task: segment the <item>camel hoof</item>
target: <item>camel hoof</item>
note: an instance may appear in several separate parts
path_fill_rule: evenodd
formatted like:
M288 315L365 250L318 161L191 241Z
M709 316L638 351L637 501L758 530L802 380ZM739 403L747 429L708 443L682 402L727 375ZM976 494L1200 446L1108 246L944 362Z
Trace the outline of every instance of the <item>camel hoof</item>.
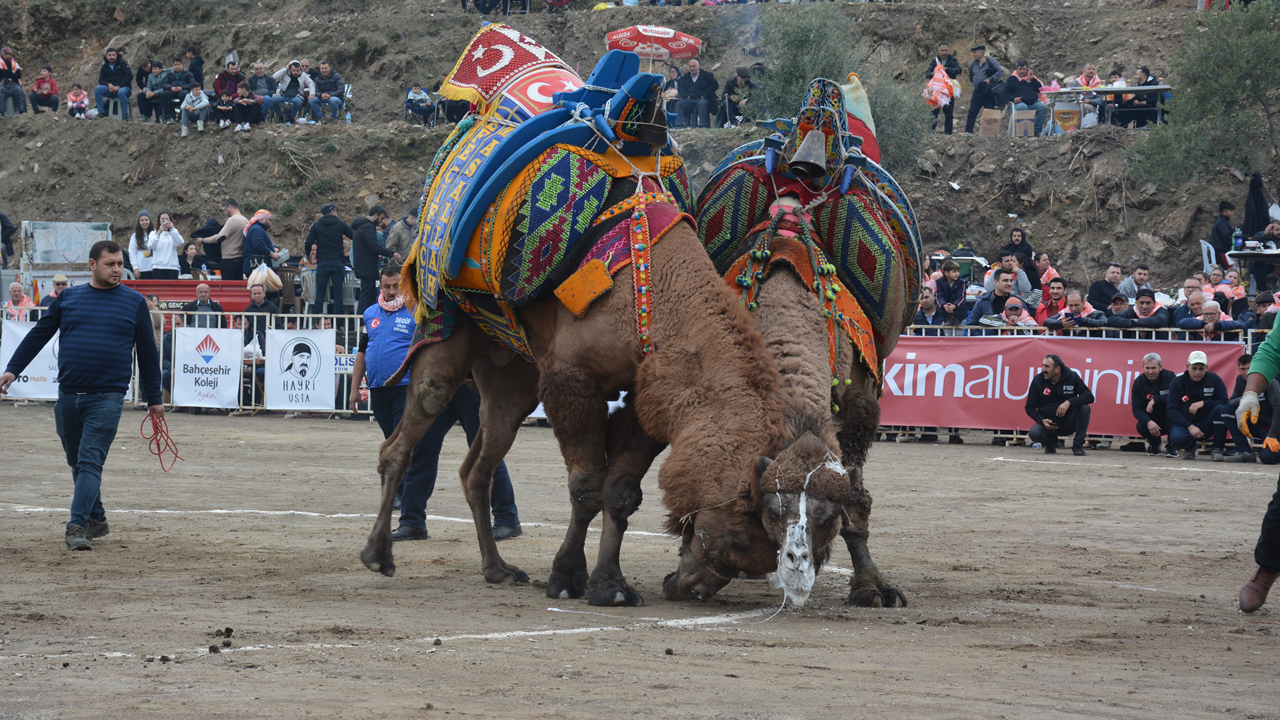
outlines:
M369 545L361 552L361 560L366 567L374 572L378 572L388 577L393 577L395 573L395 563L390 555L379 552L376 547Z
M897 607L907 607L907 600L904 594L896 588L887 585L883 586L868 585L851 589L848 603L860 607L888 608Z
M683 596L680 590L678 581L679 571L668 574L664 579L663 584L663 592L664 598L670 601L678 601L688 599Z
M579 599L587 597L588 576L585 572L577 573L568 576L564 573L553 570L547 585L546 596L551 599Z
M492 570L485 571L484 575L486 582L493 584L511 583L518 584L528 583L529 579L528 574L514 566L508 566L506 567L499 567Z
M644 605L644 600L640 594L628 586L610 584L609 586L590 591L587 596L589 604L595 606L624 606L639 607Z

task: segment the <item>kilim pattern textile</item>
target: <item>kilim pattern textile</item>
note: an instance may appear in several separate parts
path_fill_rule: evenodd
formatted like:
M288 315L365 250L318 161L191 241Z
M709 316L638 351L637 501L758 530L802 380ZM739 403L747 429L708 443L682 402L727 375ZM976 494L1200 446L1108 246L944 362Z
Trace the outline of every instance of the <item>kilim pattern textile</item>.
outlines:
M902 252L877 200L864 188L856 187L847 195L825 203L814 210L813 219L816 234L860 306L870 319L878 349L884 350L886 337L897 332L898 324L906 312L905 271Z
M710 193L705 193L696 215L699 238L710 256L718 272L723 273L733 259L734 250L745 240L750 229L763 219L773 198L766 173L762 167L745 164L730 169Z
M576 268L576 262L571 267L566 260L571 259L579 239L589 230L596 215L604 209L603 205L614 179L595 164L565 148L553 148L545 153L528 168L529 172L518 179L527 182L524 198L512 225L512 236L502 268L502 295L518 308L540 297L544 290L549 291Z
M695 211L693 194L686 170L682 165L674 174L668 177L664 177L663 182L664 189L675 198L676 205L681 211L692 215Z

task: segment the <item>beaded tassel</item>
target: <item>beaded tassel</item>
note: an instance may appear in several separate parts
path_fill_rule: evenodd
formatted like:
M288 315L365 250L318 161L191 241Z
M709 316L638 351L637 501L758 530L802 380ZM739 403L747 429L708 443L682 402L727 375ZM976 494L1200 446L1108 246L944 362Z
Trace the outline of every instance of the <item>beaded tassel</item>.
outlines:
M652 295L650 283L650 261L651 241L649 223L645 212L647 195L641 197L633 212L630 222L630 242L637 328L643 356L647 356L653 352L654 348L650 335L650 312L652 308Z

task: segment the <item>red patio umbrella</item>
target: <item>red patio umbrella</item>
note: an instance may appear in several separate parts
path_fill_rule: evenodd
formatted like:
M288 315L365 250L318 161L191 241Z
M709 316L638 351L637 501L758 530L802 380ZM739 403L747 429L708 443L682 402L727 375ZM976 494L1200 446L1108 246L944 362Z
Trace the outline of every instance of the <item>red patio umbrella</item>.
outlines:
M664 27L647 25L638 25L610 32L606 36L608 50L618 49L637 53L641 57L654 61L686 59L696 57L700 51L702 40L679 31Z

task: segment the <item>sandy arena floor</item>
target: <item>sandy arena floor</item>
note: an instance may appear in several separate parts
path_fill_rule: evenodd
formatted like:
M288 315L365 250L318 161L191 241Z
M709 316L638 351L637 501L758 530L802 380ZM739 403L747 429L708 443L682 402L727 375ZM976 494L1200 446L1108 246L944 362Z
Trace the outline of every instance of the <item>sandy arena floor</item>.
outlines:
M580 601L548 601L541 589L567 517L562 463L550 430L526 427L509 458L526 535L500 545L505 558L531 573L535 586L487 586L479 575L474 536L455 473L463 451L461 429L451 433L429 519L430 541L397 544L398 575L388 579L365 569L358 560L376 503L375 455L381 438L374 423L173 415L170 426L186 460L165 476L136 433L143 413L127 409L107 466L104 495L112 530L91 552L70 553L61 542L71 487L49 408L2 405L0 415L6 436L0 460L0 718L277 717L480 717L977 718L1280 718L1280 597L1252 617L1236 610L1237 588L1253 568L1252 547L1278 472L1273 468L1175 461L1100 450L1085 458L990 446L978 435L962 447L880 443L874 447L866 475L875 503L872 547L881 567L910 598L908 609L864 610L845 605L848 557L840 547L807 606L765 621L782 599L762 581L736 581L705 605L662 600L660 581L676 564L677 540L660 535L661 503L652 477L623 554L624 567L647 601L646 607L595 609ZM231 647L210 655L215 629L232 627Z

